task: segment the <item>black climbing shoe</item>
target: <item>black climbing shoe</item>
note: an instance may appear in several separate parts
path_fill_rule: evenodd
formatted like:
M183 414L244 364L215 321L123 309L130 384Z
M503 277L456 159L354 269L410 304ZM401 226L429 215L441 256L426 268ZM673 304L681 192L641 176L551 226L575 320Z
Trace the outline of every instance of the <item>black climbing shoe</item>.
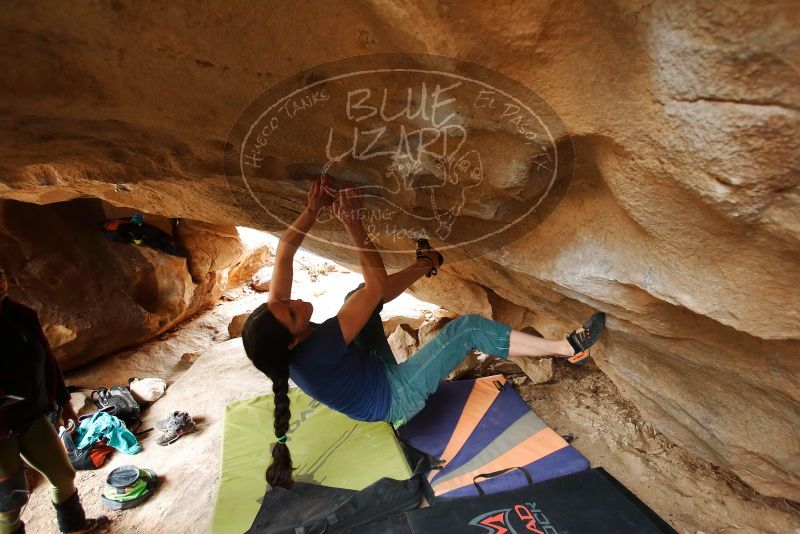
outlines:
M605 326L605 313L599 312L594 314L583 324L581 329L578 329L572 332L567 336L567 340L575 352L573 356L569 357L568 361L576 365L585 365L588 361L590 354L590 349L600 338Z
M426 273L426 277L434 276L438 273L437 268L441 266L444 262L444 258L442 254L434 249L432 249L427 239L416 239L417 246L416 255L418 259L423 258L430 262L432 268Z

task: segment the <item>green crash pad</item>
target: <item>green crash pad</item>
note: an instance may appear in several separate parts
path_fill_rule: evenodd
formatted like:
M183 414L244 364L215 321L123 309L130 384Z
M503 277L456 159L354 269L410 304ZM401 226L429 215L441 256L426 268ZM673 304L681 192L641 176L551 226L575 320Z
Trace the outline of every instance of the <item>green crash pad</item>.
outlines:
M382 422L361 423L332 410L295 388L289 391L292 417L287 439L295 468L295 480L356 490L360 490L382 477L405 479L412 474L390 424ZM220 481L211 527L212 534L240 534L249 528L258 511L267 486L264 474L271 457L269 446L274 442L273 427L274 397L270 394L232 403L225 408Z

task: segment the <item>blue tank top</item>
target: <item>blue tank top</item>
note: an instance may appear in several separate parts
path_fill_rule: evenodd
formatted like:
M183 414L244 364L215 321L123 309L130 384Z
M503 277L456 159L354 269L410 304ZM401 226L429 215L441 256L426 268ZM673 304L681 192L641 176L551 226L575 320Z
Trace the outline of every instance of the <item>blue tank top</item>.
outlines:
M346 415L353 419L363 421L382 421L388 416L391 398L391 389L384 371L384 365L379 359L360 349L354 343L346 346L338 319L335 315L318 326L310 336L295 347L293 361L290 367L290 377L305 393L329 407Z

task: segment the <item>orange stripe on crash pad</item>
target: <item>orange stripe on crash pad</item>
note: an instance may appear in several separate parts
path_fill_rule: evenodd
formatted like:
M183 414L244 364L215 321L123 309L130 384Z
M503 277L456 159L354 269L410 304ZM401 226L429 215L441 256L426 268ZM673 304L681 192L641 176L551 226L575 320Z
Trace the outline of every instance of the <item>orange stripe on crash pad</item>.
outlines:
M512 467L523 467L567 446L566 441L550 428L544 428L504 454L484 465L466 474L437 483L432 483L435 495L442 495L452 490L471 485L475 476L485 473L489 473Z
M447 463L456 456L500 393L499 389L494 385L495 381L505 384L506 380L503 375L488 376L476 380L452 435L443 452L440 459ZM432 470L428 477L429 482L440 472Z

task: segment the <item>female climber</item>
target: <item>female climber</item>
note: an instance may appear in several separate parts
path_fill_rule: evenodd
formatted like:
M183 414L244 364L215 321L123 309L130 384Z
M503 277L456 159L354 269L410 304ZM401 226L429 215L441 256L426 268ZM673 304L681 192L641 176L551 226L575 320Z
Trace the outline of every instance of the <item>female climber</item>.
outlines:
M0 534L24 534L25 528L20 516L29 496L23 460L46 477L50 484L59 530L64 533L85 533L94 531L109 523L106 516L87 518L82 507L74 481L76 473L47 415L59 408L64 421L72 420L76 422L78 418L70 402L70 396L64 384L60 368L52 353L35 311L7 298L7 280L5 272L0 266L0 345L2 352L0 359Z
M423 408L428 397L472 348L498 357L559 355L576 362L588 356L588 350L599 338L604 328L605 314L596 312L584 325L561 340L549 340L513 330L508 326L476 315L465 315L450 322L429 342L403 363L396 362L385 338L379 313L383 304L397 297L419 278L440 265L442 256L432 250L401 271L388 276L381 257L358 219L359 207L354 189L341 189L336 199L330 193L330 177L315 179L310 189L306 208L282 236L277 248L268 301L257 308L245 323L242 336L246 354L256 367L272 380L274 395L274 430L276 439L266 477L271 487L292 487L292 465L286 437L290 420L288 381L290 377L308 396L358 421L389 421L398 427ZM364 283L348 295L337 314L320 324L311 323L313 304L291 298L293 256L324 206L329 206L348 232L358 253Z

